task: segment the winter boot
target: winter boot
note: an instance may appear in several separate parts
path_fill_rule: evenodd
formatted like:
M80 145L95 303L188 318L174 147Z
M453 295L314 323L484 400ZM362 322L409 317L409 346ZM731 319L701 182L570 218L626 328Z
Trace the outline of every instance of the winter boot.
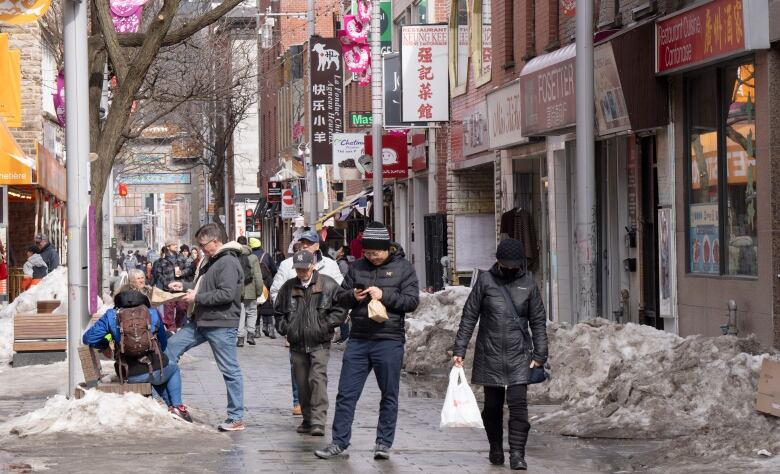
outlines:
M253 333L248 333L247 336L246 342L250 345L252 346L256 345L255 339Z
M265 323L263 323L263 327L262 331L263 333L266 337L270 337L269 332L269 327L273 327L269 325L271 324Z
M503 450L503 448L501 444L495 445L491 444L490 449L489 456L489 460L491 464L496 465L503 465L505 461L505 456Z
M524 453L519 451L510 452L510 468L513 470L527 470L527 464L524 458Z
M276 336L273 324L269 324L268 327L268 337L272 339L276 339L277 336Z
M238 337L236 347L244 347L244 342L245 338L243 337Z

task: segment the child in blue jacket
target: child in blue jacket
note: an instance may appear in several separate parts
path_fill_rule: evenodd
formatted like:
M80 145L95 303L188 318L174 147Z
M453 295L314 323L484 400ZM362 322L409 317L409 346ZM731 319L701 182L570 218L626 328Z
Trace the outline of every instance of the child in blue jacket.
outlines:
M175 361L169 360L165 354L165 350L167 346L167 337L165 329L157 310L151 307L148 296L127 285L119 290L114 299L115 307L120 309L144 305L149 309L151 316L152 329L156 334L162 356L162 360L156 357L151 357L153 372L149 374L147 365L129 357L122 357L128 365L127 383L150 383L157 395L165 401L171 413L191 423L191 417L182 402L181 391L181 380L180 371ZM82 339L84 344L102 351L108 350L107 354L110 358L109 342L113 340L117 348L121 338L117 317L117 311L111 308L85 332Z

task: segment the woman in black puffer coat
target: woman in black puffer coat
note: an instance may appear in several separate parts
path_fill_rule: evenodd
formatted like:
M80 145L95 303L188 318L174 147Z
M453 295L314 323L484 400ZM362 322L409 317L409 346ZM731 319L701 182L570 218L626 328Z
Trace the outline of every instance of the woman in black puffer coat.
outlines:
M490 446L490 462L497 465L504 464L503 441L503 407L505 399L509 407L509 424L510 468L519 470L527 468L524 458L526 442L530 428L527 406L527 386L530 376L530 368L543 365L547 358L548 344L546 330L546 315L540 293L533 279L525 272L526 264L523 244L519 240L507 239L500 243L496 252L497 262L489 271L480 274L464 307L453 351L453 363L460 367L478 320L480 325L473 358L472 384L484 385L485 401L482 416ZM510 299L514 310L509 305Z

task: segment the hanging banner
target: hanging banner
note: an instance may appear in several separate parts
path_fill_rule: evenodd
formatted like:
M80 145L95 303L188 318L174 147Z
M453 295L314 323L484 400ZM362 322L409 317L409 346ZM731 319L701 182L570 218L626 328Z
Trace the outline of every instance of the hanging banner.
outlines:
M418 131L412 132L410 151L409 153L413 171L418 172L422 172L428 170L426 140L426 133L423 129Z
M402 120L408 122L416 121L439 122L449 121L448 27L445 23L431 25L401 25L401 72L403 88L402 93Z
M393 30L392 25L392 1L381 0L380 5L380 32L381 54L392 53L392 34Z
M408 177L408 155L407 138L406 133L390 133L382 135L382 146L383 178L387 179ZM372 136L368 134L365 138L365 146L364 150L365 154L361 159L361 164L365 170L365 179L372 179L373 175L373 163L371 154L372 150Z
M596 113L596 120L599 136L616 133L629 130L631 126L621 83L616 64L611 41L597 46L594 50L594 97Z
M310 41L311 71L310 107L311 119L311 149L313 164L332 164L333 160L332 151L333 133L343 132L343 75L341 51L341 45L338 39L313 36Z
M13 128L17 128L22 126L21 98L21 54L20 50L13 50L8 48L9 38L7 33L0 33L0 84L4 85L0 88L0 118L4 118L6 126Z
M428 122L414 122L406 123L402 121L401 112L402 91L401 76L401 61L399 53L391 53L383 56L383 68L384 126L388 128L426 127Z
M333 145L333 171L332 176L334 181L349 180L360 180L365 179L365 170L360 161L365 149L364 134L360 133L338 133L334 134Z
M51 0L0 0L0 22L4 23L20 25L35 22L47 12L51 4Z

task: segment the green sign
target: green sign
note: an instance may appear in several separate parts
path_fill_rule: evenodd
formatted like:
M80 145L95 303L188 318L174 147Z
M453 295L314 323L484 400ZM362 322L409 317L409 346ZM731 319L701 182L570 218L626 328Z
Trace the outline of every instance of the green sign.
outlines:
M111 243L113 247L116 247L117 243L117 239L116 237L112 237L111 239Z
M380 4L381 15L380 26L380 31L381 51L383 54L392 52L392 41L393 31L392 24L393 26L392 17L392 1L381 1Z
M373 118L371 113L367 112L350 112L350 125L355 128L360 128L364 127L367 128L372 126L373 122Z

